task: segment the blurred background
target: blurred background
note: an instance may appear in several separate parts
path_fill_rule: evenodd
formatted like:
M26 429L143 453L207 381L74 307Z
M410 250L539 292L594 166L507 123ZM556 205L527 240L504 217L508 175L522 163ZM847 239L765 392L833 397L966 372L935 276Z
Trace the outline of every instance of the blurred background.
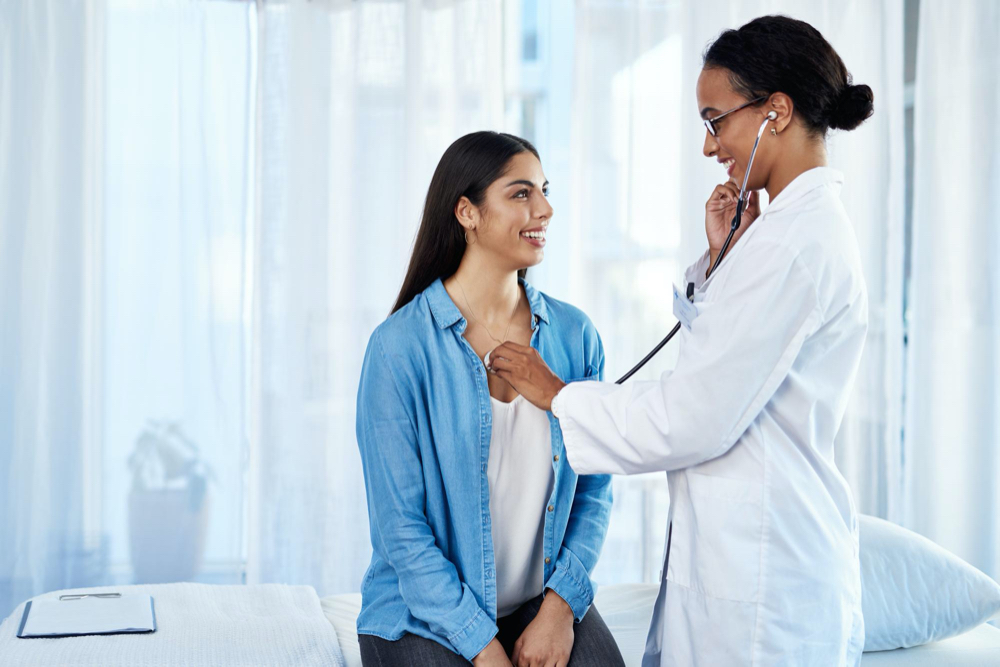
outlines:
M555 211L544 263L528 272L533 285L586 310L607 346L607 379L618 378L673 326L669 287L704 250L703 203L725 172L701 155L704 132L693 95L704 49L717 34L762 14L783 13L811 22L835 46L855 78L875 90L875 115L858 130L829 135L830 163L847 175L842 197L858 233L870 295L870 332L854 395L837 443L839 466L853 486L858 509L916 529L995 578L1000 577L1000 269L1000 230L991 213L1000 185L1000 4L989 0L270 0L0 0L0 617L29 596L65 587L174 581L311 583L321 595L358 590L370 553L363 480L354 432L357 382L367 337L389 312L400 285L432 172L445 147L466 132L489 128L520 134L539 147ZM617 478L610 534L594 578L602 584L656 580L663 547L668 492L662 474ZM669 347L639 375L650 380L672 366L677 351Z

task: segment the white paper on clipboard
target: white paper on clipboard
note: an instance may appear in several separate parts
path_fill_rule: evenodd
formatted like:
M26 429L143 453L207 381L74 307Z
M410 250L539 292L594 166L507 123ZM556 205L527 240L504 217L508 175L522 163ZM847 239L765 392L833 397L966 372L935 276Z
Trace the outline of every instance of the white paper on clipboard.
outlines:
M26 606L17 635L20 638L65 637L86 635L154 632L156 628L153 600L150 595L126 595L116 598L87 597L69 600L47 599L30 601Z

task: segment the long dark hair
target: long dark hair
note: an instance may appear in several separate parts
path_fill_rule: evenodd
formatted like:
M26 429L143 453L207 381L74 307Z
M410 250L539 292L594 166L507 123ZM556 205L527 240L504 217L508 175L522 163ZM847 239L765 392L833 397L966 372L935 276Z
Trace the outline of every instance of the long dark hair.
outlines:
M538 158L538 152L530 142L513 135L488 131L480 131L463 136L450 145L441 158L433 175L426 198L422 218L407 271L399 295L391 312L395 313L439 278L448 277L457 271L466 247L464 236L465 231L455 216L455 207L463 195L479 208L483 206L487 188L507 171L511 159L516 155L528 151ZM522 279L526 274L526 268L518 272Z
M829 128L852 130L873 114L873 92L868 85L853 85L852 78L840 57L819 31L807 23L784 16L762 16L737 29L724 31L704 52L704 68L724 68L730 72L730 83L735 91L749 100L782 91L792 99L795 109L811 132L823 136Z

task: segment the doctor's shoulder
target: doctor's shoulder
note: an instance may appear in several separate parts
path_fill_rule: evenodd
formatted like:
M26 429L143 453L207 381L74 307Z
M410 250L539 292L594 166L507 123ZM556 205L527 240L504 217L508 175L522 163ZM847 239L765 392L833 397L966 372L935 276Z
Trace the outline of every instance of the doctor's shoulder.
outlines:
M780 238L776 237L765 239L784 248L775 259L779 264L786 262L794 263L808 276L815 289L816 298L824 319L849 304L866 300L866 290L858 241L851 221L839 197L831 193L824 193L795 212Z
M550 327L569 355L567 360L571 367L572 379L591 377L595 378L603 371L604 359L603 343L595 325L586 313L576 306L550 296L543 292L539 291L548 313Z

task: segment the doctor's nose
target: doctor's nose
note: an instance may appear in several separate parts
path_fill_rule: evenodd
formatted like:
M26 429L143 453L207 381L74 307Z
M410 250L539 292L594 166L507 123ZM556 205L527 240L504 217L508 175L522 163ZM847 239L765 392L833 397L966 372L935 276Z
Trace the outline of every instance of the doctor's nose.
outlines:
M706 130L705 133L705 139L703 147L703 154L707 157L711 157L718 153L719 146L714 136Z

